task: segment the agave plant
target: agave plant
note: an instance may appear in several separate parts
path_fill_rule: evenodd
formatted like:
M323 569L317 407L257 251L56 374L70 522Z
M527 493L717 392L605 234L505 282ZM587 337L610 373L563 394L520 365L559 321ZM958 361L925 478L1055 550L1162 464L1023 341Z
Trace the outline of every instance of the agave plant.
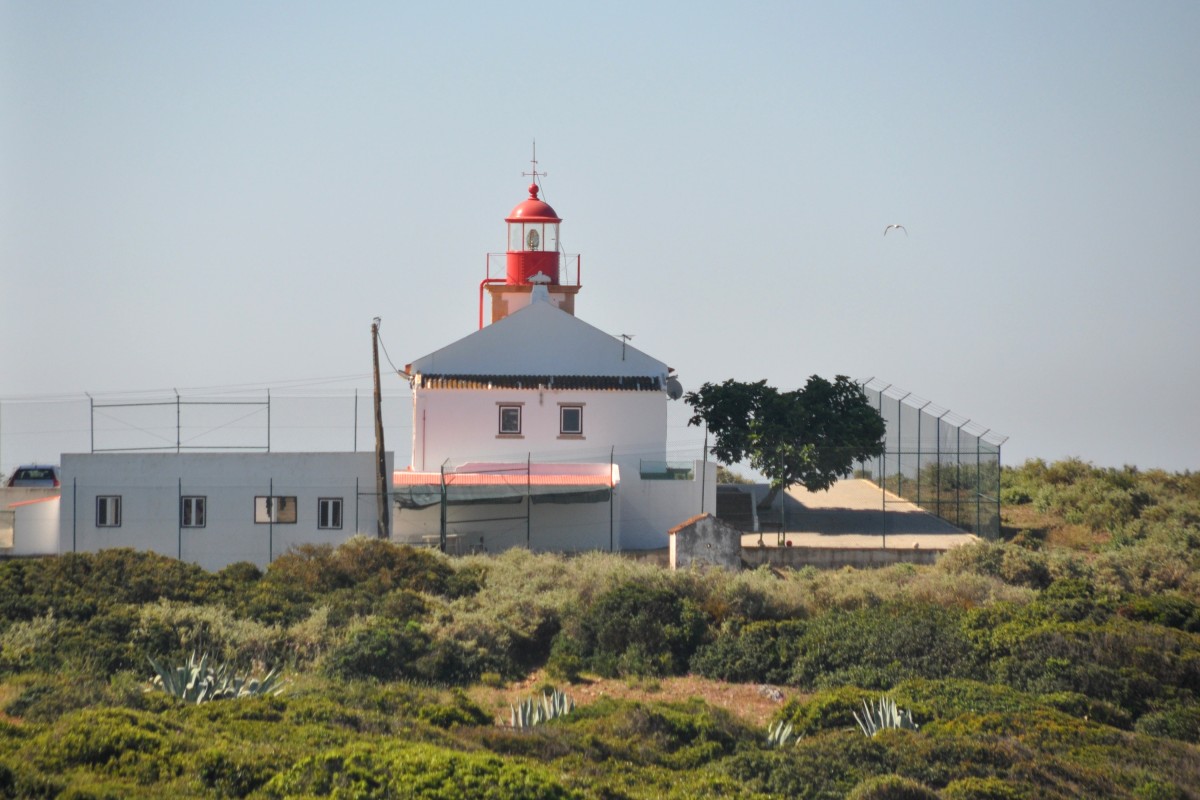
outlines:
M214 700L270 695L279 695L285 687L281 671L274 668L261 678L236 675L227 664L212 664L207 653L199 657L193 651L186 664L173 667L161 665L152 658L148 659L156 674L151 682L152 686L187 702L197 704Z
M770 726L768 730L767 742L768 746L775 748L781 748L791 744L797 744L804 737L800 735L793 736L793 724L789 722L778 721Z
M520 701L515 705L510 704L511 713L510 718L512 727L516 729L527 729L546 721L564 716L572 712L575 706L574 699L562 692L555 690L544 694L540 700L533 697Z
M899 709L894 699L882 695L873 707L863 700L863 714L862 718L854 711L855 719L865 736L872 737L879 731L885 729L895 729L916 730L920 727L913 721L911 712Z

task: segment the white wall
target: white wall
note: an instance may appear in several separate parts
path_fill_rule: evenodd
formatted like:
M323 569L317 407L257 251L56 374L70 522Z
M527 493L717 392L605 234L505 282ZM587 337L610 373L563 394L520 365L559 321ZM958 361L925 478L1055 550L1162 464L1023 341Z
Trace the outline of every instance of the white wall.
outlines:
M623 478L620 488L623 509L621 550L639 550L665 548L669 545L668 531L691 517L704 512L715 514L716 492L716 462L693 461L693 480L641 480L638 473L622 473Z
M49 497L41 500L24 502L10 508L14 513L13 541L11 549L3 551L6 555L19 556L39 556L56 554L59 525L60 501L59 497Z
M62 455L62 494L58 540L58 552L94 551L110 547L134 547L196 563L207 569L217 569L238 561L249 561L262 567L294 545L309 543L340 543L357 533L376 534L375 461L372 452L352 453L120 453L66 454ZM255 496L296 496L297 516L295 524L255 523ZM206 497L206 520L203 528L181 527L180 496ZM96 527L97 496L121 496L121 523L119 527ZM319 498L342 498L342 529L318 529L317 513ZM389 476L393 458L387 454Z
M583 391L534 388L517 390L423 389L414 390L413 450L411 463L416 471L437 471L448 458L452 465L466 461L525 461L528 456L537 462L608 462L611 453L624 475L637 474L640 459L664 459L667 424L666 395L659 391ZM583 437L560 438L559 404L583 405ZM517 438L498 434L499 404L522 404L522 434Z

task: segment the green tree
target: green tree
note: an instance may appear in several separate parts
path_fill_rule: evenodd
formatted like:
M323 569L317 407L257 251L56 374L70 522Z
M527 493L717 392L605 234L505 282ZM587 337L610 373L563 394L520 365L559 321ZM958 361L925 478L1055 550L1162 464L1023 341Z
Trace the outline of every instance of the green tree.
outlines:
M694 409L689 425L705 424L717 440L711 450L721 464L731 465L745 460L770 480L770 490L760 505L768 508L780 491L798 483L811 491L828 489L840 477L849 477L855 462L883 454L885 425L878 411L870 405L860 386L841 374L832 382L814 374L803 388L785 393L763 382L743 383L731 379L719 384L705 383L697 392L689 392L684 399Z

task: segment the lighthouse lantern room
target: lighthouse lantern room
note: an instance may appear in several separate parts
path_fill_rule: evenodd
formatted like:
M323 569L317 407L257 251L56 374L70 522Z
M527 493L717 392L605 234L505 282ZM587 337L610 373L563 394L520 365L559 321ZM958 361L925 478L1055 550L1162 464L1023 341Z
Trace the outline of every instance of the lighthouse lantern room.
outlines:
M549 278L548 285L558 284L559 271L558 228L561 221L552 207L538 198L539 186L535 183L529 186L529 198L517 205L506 220L508 227L508 238L506 280L507 284L526 284L539 273Z
M567 313L575 314L574 299L579 289L579 257L563 254L560 247L559 226L562 221L553 208L539 196L541 189L536 180L537 175L535 162L534 181L528 188L529 196L512 209L506 220L508 230L504 277L492 277L492 254L488 259L488 275L481 284L479 325L483 328L483 288L491 295L491 323L495 322L529 304L533 285L545 285L550 302Z

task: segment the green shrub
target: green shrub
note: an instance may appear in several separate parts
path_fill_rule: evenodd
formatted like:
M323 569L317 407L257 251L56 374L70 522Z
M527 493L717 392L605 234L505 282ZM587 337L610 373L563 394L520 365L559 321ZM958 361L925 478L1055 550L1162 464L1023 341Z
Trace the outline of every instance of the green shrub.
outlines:
M401 620L420 621L429 612L429 604L422 594L407 588L396 588L390 590L378 600L376 608L379 615Z
M892 774L869 778L859 783L847 796L847 800L938 800L939 795L931 789L918 781L899 775Z
M1200 745L1200 706L1190 705L1176 707L1165 710L1147 713L1138 719L1135 726L1136 731L1152 736L1169 738Z
M738 682L761 682L779 684L787 682L796 653L797 645L806 629L806 623L798 621L762 621L743 625L735 623L724 626L714 641L699 648L691 662L692 670L710 679Z
M1112 617L1116 608L1109 597L1097 596L1096 587L1092 581L1081 578L1059 578L1043 589L1028 609L1028 617L1071 622L1090 620L1102 622Z
M1149 622L1193 633L1200 633L1200 604L1184 596L1177 591L1169 591L1148 595L1138 595L1127 598L1118 609L1118 613L1130 619Z
M210 748L202 751L195 756L193 769L196 777L202 785L220 797L243 798L260 789L278 770L270 756L245 748L236 747L226 742L223 746Z
M503 654L496 652L477 642L463 642L446 638L431 638L425 653L418 657L414 665L415 675L431 682L449 685L466 685L478 681L483 672L501 670L513 674L510 664L503 661Z
M1044 707L1061 711L1079 719L1085 719L1113 727L1127 730L1132 728L1133 718L1126 710L1110 702L1100 700L1075 692L1056 692L1037 696L1037 701Z
M482 563L476 562L472 563L462 563L456 566L452 574L445 581L445 595L452 598L470 597L478 593L486 583L489 567Z
M683 672L696 649L702 642L707 632L705 619L693 601L682 595L676 586L664 580L633 580L616 585L598 597L590 606L577 612L558 636L574 639L572 645L563 645L557 652L577 655L585 668L608 677L623 675L671 675ZM560 671L570 671L559 665ZM552 650L552 662L556 653Z
M214 592L218 586L213 576L197 566L152 553L123 548L112 548L93 553L69 553L51 558L22 562L16 567L8 563L0 564L0 608L8 619L28 619L53 609L56 616L63 619L89 620L101 607L122 604L138 604L155 601L161 598L196 601Z
M1024 487L1012 486L1014 487L1002 487L1000 498L1002 504L1007 505L1022 505L1032 503L1032 496L1028 489Z
M491 715L468 697L460 689L450 692L450 701L446 703L421 704L417 714L418 718L438 728L447 729L460 726L478 726L491 724L493 720Z
M7 627L0 635L0 669L11 673L29 670L51 671L56 669L59 663L53 649L59 631L63 624L51 610L30 620L15 622Z
M99 703L103 700L106 683L99 675L92 676L56 672L52 673L30 673L22 676L9 684L16 692L3 708L4 713L28 722L37 723L53 722L64 715Z
M963 612L956 609L912 603L894 603L846 611L832 611L808 620L794 646L796 653L789 676L789 683L803 687L851 685L874 689L886 689L900 681L911 678L974 677L979 674L978 654L962 628Z
M1018 619L999 625L991 633L992 671L994 679L1024 691L1040 694L1073 692L1110 703L1135 716L1142 714L1154 703L1200 685L1200 644L1191 635L1158 626L1133 623L1115 618L1103 624L1087 622L1034 622Z
M890 772L886 748L876 740L863 737L860 733L837 732L806 737L794 747L770 750L743 748L719 763L719 768L742 783L746 791L763 793L773 797L808 798L823 800L841 800L866 778Z
M62 776L79 767L108 775L124 777L144 783L152 783L180 774L183 766L173 757L177 750L178 730L156 715L124 709L89 709L65 715L49 730L39 735L33 744L34 764L44 772Z
M942 800L1024 800L1031 797L1029 793L1020 787L1008 783L998 778L990 777L968 777L950 782L942 792Z
M429 652L429 638L416 623L373 617L357 623L348 633L345 641L331 650L324 659L324 670L330 676L345 680L372 678L385 681L421 677L416 661Z
M353 616L376 614L382 598L395 589L449 596L452 591L463 591L464 581L453 582L455 571L446 557L423 548L415 548L357 535L336 548L327 544L298 546L272 562L265 575L240 602L239 613L267 623L294 624L319 605L327 606L335 624L347 623Z
M893 691L898 701L923 717L946 719L969 713L1008 712L1019 712L1037 707L1040 702L1038 697L1021 692L1002 684L991 684L976 680L951 678L953 679L913 679L898 684Z
M132 635L132 645L146 652L166 657L198 651L210 653L218 660L246 664L276 660L275 654L285 649L285 636L278 626L268 626L253 620L239 619L226 607L219 605L200 605L162 600L144 605L139 609L137 626Z
M0 760L0 798L7 800L54 800L61 797L66 787L60 776L50 776L38 771L24 759L15 758Z
M854 687L841 687L818 692L806 699L795 697L788 700L775 714L776 719L791 722L799 735L811 736L822 731L839 730L857 730L854 714L861 709L861 704L872 695L868 691Z
M137 619L135 607L128 605L100 606L88 621L59 617L51 610L30 620L14 622L0 636L0 670L12 673L27 671L51 672L65 670L83 672L111 673L134 666L137 660L136 651L129 641Z
M240 561L228 565L220 569L215 575L217 584L226 598L241 594L258 582L264 575L263 571L255 564L245 561Z
M691 769L732 753L740 741L756 741L760 734L744 726L725 710L713 707L697 699L682 703L600 702L581 707L569 717L569 725L600 741L604 757L644 764L657 764L675 769Z
M980 542L960 547L954 548L939 559L937 569L956 574L974 574L996 578L1010 585L1043 590L1051 582L1052 572L1049 556L1038 549L1024 546L1020 543L998 543ZM1036 537L1032 536L1021 536L1023 542Z
M1150 780L1138 785L1132 795L1139 800L1187 800L1190 796L1185 790L1168 782L1156 780Z
M553 678L570 682L578 682L587 664L584 653L584 646L576 639L564 634L555 637L546 666L547 674Z
M400 797L416 800L438 800L469 797L481 800L564 800L581 796L557 783L548 771L484 753L463 753L427 745L400 746L392 744L379 747L359 745L306 758L271 779L262 791L268 798L303 797L353 797L365 800Z

